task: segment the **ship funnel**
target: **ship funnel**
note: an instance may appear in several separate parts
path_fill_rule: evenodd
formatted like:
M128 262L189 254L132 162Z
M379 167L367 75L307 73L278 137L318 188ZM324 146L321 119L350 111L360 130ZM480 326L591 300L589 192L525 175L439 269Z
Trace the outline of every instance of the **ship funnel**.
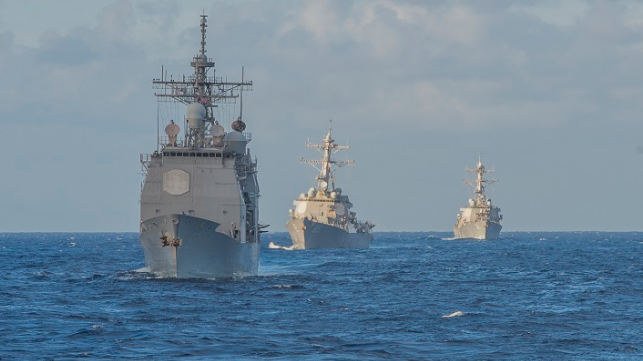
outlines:
M187 108L186 113L186 117L190 128L201 128L204 122L206 114L206 110L204 106L200 103L191 103Z

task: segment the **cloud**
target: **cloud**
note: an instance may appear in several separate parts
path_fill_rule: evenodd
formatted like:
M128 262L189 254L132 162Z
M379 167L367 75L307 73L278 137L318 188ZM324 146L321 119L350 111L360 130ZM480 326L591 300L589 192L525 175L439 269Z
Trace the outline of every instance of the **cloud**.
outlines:
M60 65L69 66L80 66L85 65L95 59L97 54L81 38L74 36L60 37L53 34L47 34L43 40L43 46L38 49L38 57L44 62L48 62Z
M218 2L212 5L208 36L208 48L222 73L236 72L241 58L249 73L262 74L275 90L269 97L300 99L295 107L324 109L330 105L341 105L342 113L367 116L369 124L386 122L396 114L403 117L411 128L477 126L496 124L519 124L540 125L564 124L575 117L569 105L577 105L579 114L583 114L599 99L610 98L614 109L637 97L641 77L636 70L643 54L640 35L624 19L624 6L607 2L592 2L581 18L566 27L547 22L527 11L518 11L508 3L494 2L484 5L462 2L433 4L417 1L394 1L386 0L349 2L326 0L312 0L285 6L286 2L245 2L233 4ZM43 34L40 48L33 51L11 45L11 34L4 31L4 42L11 46L0 57L0 70L8 64L36 64L28 57L33 56L51 64L45 67L47 87L68 88L50 99L56 103L81 95L84 80L108 76L102 82L115 85L116 79L107 75L108 67L121 73L124 79L135 79L146 62L156 69L169 58L165 68L178 73L189 71L185 66L198 47L198 16L178 32L175 13L184 10L175 2L143 2L117 1L104 8L95 27L78 27L63 33ZM106 99L124 101L139 88L130 83L120 88L111 87L108 92L119 94ZM5 95L17 91L4 88ZM430 123L419 119L435 119Z
M571 165L592 169L589 159L608 168L608 156L614 152L643 154L637 134L643 132L640 116L643 112L643 74L638 70L643 62L643 19L627 2L589 1L581 8L564 8L566 22L551 18L557 2L509 1L453 1L385 0L363 1L316 0L308 1L208 1L207 53L217 64L216 75L237 81L244 64L246 79L254 80L254 91L244 95L244 117L254 137L251 146L260 158L263 222L281 225L296 186L307 190L313 177L301 169L302 177L282 177L298 170L299 144L322 136L329 118L335 120L338 141L349 140L359 167L347 172L342 182L353 179L351 196L365 220L372 216L377 223L408 229L435 219L434 226L453 223L440 214L453 201L445 195L462 174L446 175L452 167L458 171L481 151L506 174L498 200L503 209L516 210L510 218L519 219L516 212L531 212L514 199L525 201L524 189L542 186L520 176L530 162L561 179L578 179ZM32 142L40 146L53 142L63 170L107 190L117 173L120 187L140 183L138 154L154 148L157 108L150 82L164 69L175 76L190 73L189 62L200 46L199 16L204 8L176 1L109 1L89 22L52 31L38 26L37 18L28 28L40 32L40 42L32 46L16 43L15 36L27 29L0 27L0 117L11 123L11 135L3 144L6 153ZM26 178L31 188L40 186L38 169L52 170L49 160L32 151L28 165L18 162L13 166L23 168L7 187L19 187ZM416 209L396 192L378 192L385 188L404 191L427 179L440 194L425 194L434 206L429 211ZM94 203L121 205L132 201L130 214L105 218L117 225L136 218L136 189L96 199ZM566 194L563 180L560 186L538 200L547 206L561 196L571 204L583 204L583 198ZM379 203L409 207L409 217L391 220ZM101 166L92 165L92 175L79 174L80 164L89 164L100 158ZM69 190L62 177L55 177L49 186ZM537 207L524 219L539 218ZM606 207L618 208L609 198ZM89 222L79 210L74 215ZM65 153L81 157L66 159ZM571 208L570 214L583 214Z
M98 16L99 21L98 26L100 30L99 33L101 36L100 40L107 42L121 42L129 38L130 38L134 20L134 8L131 1L123 0L118 0L104 9Z
M312 0L305 3L297 18L296 24L312 34L315 39L316 40L321 43L325 43L337 36L339 29L338 17L335 8L332 6L338 2L332 2L328 0Z

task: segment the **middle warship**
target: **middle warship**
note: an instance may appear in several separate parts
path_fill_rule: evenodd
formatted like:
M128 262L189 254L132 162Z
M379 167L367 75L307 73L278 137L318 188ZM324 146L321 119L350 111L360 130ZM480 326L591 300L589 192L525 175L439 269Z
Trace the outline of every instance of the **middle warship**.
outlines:
M498 207L492 205L491 199L487 198L485 184L491 184L497 182L497 179L484 179L484 175L493 172L484 167L479 156L479 160L475 169L465 169L471 173L476 174L476 180L463 180L464 183L474 186L474 191L473 198L469 200L468 205L460 209L454 229L454 238L460 238L489 239L498 238L502 227L502 216Z
M311 187L306 194L302 193L293 203L295 207L289 211L291 218L286 225L292 240L294 249L342 248L351 249L365 249L369 247L373 239L372 230L374 224L357 220L356 213L351 211L353 205L349 200L348 196L343 194L341 188L336 188L333 165L338 168L355 163L351 160L339 161L332 159L332 155L350 147L337 145L331 136L331 127L324 138L322 144L307 143L306 147L316 149L323 154L323 158L310 160L301 158L301 161L311 164L320 172L317 178L317 187ZM317 165L321 165L318 169Z

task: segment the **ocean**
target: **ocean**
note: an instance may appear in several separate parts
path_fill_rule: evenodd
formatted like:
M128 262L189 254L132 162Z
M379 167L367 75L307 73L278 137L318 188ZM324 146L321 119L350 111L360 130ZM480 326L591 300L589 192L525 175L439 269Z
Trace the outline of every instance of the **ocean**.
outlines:
M370 250L325 250L307 251L282 249L290 243L287 233L268 233L263 236L259 276L229 280L191 280L159 279L145 271L143 254L136 233L0 233L0 360L339 360L643 360L643 232L505 232L498 241L450 240L447 232L397 233L376 233Z

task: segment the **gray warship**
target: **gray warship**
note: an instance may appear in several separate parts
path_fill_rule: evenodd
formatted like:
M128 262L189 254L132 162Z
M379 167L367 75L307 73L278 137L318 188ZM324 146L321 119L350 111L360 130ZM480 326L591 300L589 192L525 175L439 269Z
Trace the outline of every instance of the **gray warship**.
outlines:
M181 127L172 120L157 118L157 150L150 154L142 154L140 158L144 174L140 202L140 239L148 270L162 277L193 278L223 278L256 274L258 269L260 229L258 222L258 208L259 188L257 180L256 161L252 159L247 143L251 140L251 133L243 133L246 124L241 120L244 90L251 90L252 82L243 80L243 67L241 82L230 82L214 75L214 62L205 55L207 16L202 14L200 23L201 37L200 52L192 59L193 75L170 79L162 72L161 79L152 79L159 106L165 102L178 109L180 104L187 106L183 123L184 131L181 137ZM234 118L234 108L239 98L239 117L231 123L232 130L227 132L219 121L231 122ZM158 136L162 121L167 136Z
M369 247L373 239L372 230L374 224L357 220L356 213L351 211L353 205L349 200L348 196L343 194L341 188L336 188L333 165L338 168L356 163L351 160L338 161L333 159L332 155L350 147L337 145L331 136L331 127L328 131L321 144L306 143L306 147L316 149L322 153L322 159L301 159L301 161L312 165L320 172L317 178L317 187L311 187L306 194L302 193L293 203L295 207L290 210L290 219L286 225L292 240L294 249L342 248L352 249L365 249Z
M498 207L492 205L491 199L487 199L485 185L494 183L498 181L497 179L484 179L483 175L493 172L493 170L489 170L484 167L479 156L479 160L475 169L467 169L465 170L476 175L476 180L463 180L463 182L474 187L473 199L469 199L467 206L460 209L454 229L454 238L460 238L489 239L498 238L502 227L502 216Z

